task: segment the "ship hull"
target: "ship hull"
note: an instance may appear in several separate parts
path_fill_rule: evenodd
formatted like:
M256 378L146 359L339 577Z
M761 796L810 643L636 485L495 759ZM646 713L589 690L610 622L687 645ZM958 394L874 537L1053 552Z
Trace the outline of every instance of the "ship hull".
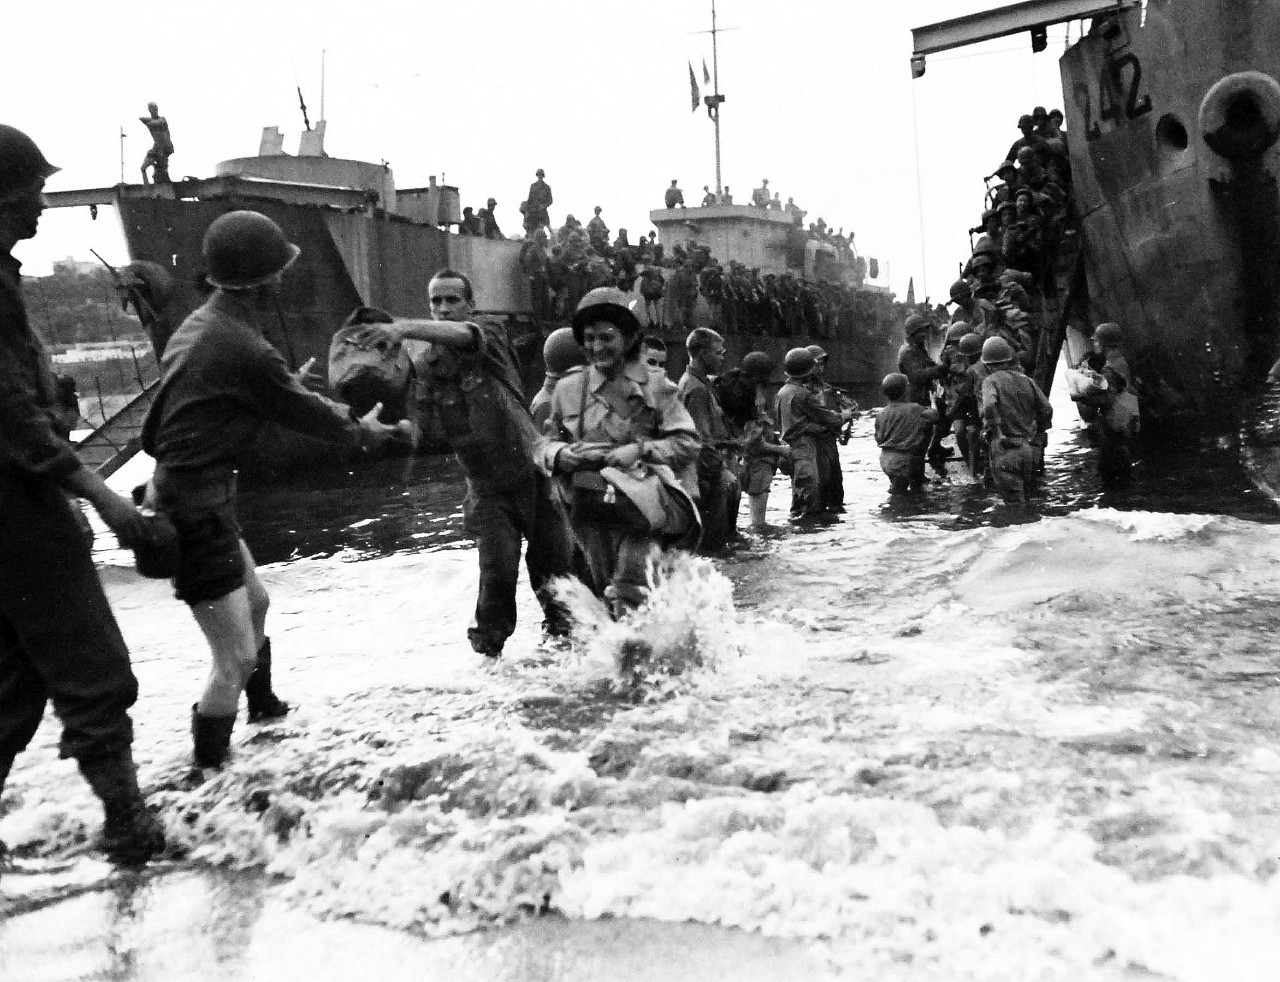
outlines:
M1276 146L1263 140L1243 154L1215 139L1215 87L1224 79L1249 79L1259 73L1263 116L1272 112L1267 82L1280 68L1280 5L1236 0L1191 4L1169 0L1151 0L1121 15L1095 21L1092 30L1060 59L1076 207L1080 220L1092 323L1115 321L1124 329L1126 354L1142 393L1144 428L1151 437L1182 442L1235 436L1276 355L1280 324L1280 239L1277 235Z
M280 315L267 321L263 332L295 369L315 357L317 378L324 379L332 337L353 309L374 305L397 317L430 317L427 287L432 273L448 265L470 272L478 305L486 314L506 317L529 385L542 382L537 368L542 336L529 315L528 286L519 269L519 243L460 238L433 227L375 212L351 211L248 194L193 198L121 193L116 203L131 260L149 260L172 270L176 293L166 310L171 332L205 297L202 243L204 232L219 215L240 208L254 209L273 219L302 253L282 279ZM242 461L241 480L246 484L328 480L359 465L363 454L270 425L254 450ZM387 394L384 419L395 419L404 393ZM314 387L337 399L319 382Z

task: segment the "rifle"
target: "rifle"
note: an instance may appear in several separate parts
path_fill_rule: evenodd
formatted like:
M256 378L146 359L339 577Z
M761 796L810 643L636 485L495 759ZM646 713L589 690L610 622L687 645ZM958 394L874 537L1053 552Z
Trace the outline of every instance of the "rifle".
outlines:
M853 409L856 414L860 408L857 401L849 391L840 387L826 383L830 386L837 398L837 403L844 409ZM837 438L838 442L841 446L847 445L851 438L853 420L852 418L843 424Z
M140 286L136 281L131 283L126 282L120 272L91 247L90 252L100 261L107 270L113 282L113 286L121 296L122 310L127 311L129 300L133 301L139 318L145 327L159 318L150 303L141 293Z

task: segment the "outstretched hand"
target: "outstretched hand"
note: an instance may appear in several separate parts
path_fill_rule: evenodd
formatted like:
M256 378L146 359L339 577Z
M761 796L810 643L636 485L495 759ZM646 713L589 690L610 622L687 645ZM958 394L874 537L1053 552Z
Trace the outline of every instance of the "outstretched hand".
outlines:
M347 338L359 348L364 350L382 346L392 346L400 342L401 338L399 329L395 325L378 323L360 325L348 330Z

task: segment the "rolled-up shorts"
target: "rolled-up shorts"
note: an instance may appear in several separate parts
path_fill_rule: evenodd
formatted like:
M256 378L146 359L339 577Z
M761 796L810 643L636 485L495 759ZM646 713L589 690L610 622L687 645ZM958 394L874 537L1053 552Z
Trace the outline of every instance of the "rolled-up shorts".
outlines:
M157 470L156 481L157 501L160 509L171 521L177 533L178 569L173 581L176 597L189 605L211 602L221 598L245 585L246 565L241 547L242 533L235 514L235 473L221 469L195 472L167 472L162 469Z

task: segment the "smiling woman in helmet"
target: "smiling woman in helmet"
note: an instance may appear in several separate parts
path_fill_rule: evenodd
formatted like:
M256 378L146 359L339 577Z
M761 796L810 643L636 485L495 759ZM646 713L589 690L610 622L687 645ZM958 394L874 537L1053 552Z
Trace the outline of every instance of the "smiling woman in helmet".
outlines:
M204 236L203 252L213 295L186 319L169 340L162 358L162 382L143 431L143 446L158 462L149 495L172 522L178 534L178 560L174 584L177 597L187 603L210 646L214 666L201 697L192 712L195 767L218 767L225 759L242 689L247 693L250 722L281 716L290 708L272 692L270 643L264 632L268 600L235 516L236 464L270 422L342 446L370 448L381 444L397 430L378 421L379 404L363 417L355 419L347 407L309 391L263 334L263 326L276 314L282 277L301 253L273 220L255 211L233 211L216 218Z
M588 292L579 304L571 327L587 358L587 369L564 376L556 386L537 455L542 468L557 479L570 509L570 519L587 555L596 584L611 601L615 613L640 605L647 591L646 563L652 547L695 545L700 530L693 500L697 485L692 465L699 448L696 425L679 399L675 385L664 374L652 373L640 362L641 328L625 293L604 286Z

